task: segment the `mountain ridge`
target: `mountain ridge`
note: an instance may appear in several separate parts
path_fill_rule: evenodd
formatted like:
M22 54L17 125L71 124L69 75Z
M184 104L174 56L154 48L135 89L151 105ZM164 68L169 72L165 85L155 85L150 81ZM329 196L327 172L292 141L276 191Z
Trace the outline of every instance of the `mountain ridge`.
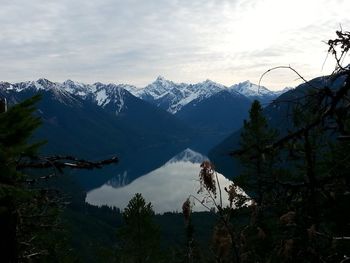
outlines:
M232 92L237 92L251 100L257 99L264 103L268 103L290 89L289 87L279 91L271 91L265 87L256 85L248 80L228 87L208 79L204 81L193 84L181 83L177 83L158 75L155 81L143 88L138 88L135 86L127 84L120 84L110 83L106 84L99 82L91 84L87 84L68 79L62 83L58 82L53 82L45 78L41 78L35 81L29 81L14 83L4 82L0 82L0 87L6 87L7 90L16 90L17 92L27 88L38 90L54 89L58 92L64 90L71 94L78 96L84 99L90 99L102 107L106 105L112 100L120 106L116 110L116 114L119 114L123 107L123 96L127 92L139 98L155 105L173 114L177 113L186 105L195 100L199 101L206 99L215 94L223 90L228 90Z
M277 130L280 138L296 129L293 124L291 116L293 112L293 104L295 101L302 100L309 94L311 89L315 89L327 86L331 89L338 89L345 81L344 76L333 78L329 76L321 76L313 79L306 83L303 83L292 89L286 88L287 91L280 95L275 101L264 108L263 112L270 126L271 127ZM231 157L229 153L235 150L238 150L240 146L240 139L242 128L233 132L210 150L208 154L209 158L215 163L217 170L230 178L237 176L239 174L240 168L239 161Z
M192 137L194 136L190 128L171 114L134 96L130 92L112 85L92 85L88 87L80 86L80 89L66 91L60 84L42 80L35 82L27 82L18 84L0 83L0 96L7 99L9 107L36 94L42 94L42 99L38 102L36 114L42 118L42 124L34 134L34 138L44 139L48 141L41 149L41 154L48 155L53 154L72 155L88 159L98 159L116 155L120 158L120 163L115 167L107 167L102 171L95 171L84 174L79 181L85 189L90 189L98 186L105 182L107 178L119 173L119 170L126 170L130 181L157 167L177 153L187 147ZM101 91L109 92L108 101L103 99L99 100L96 92ZM128 165L131 161L134 165ZM78 95L73 92L80 92Z

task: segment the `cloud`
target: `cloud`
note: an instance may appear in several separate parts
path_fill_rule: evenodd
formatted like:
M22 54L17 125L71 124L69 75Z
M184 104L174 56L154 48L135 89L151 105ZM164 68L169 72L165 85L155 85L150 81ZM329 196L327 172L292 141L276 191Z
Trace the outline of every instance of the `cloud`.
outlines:
M44 1L40 0L18 1L0 0L0 56L3 62L0 67L3 80L17 81L44 76L55 81L71 78L87 82L99 81L106 82L125 82L141 86L145 85L160 74L176 81L196 82L208 77L227 85L254 76L262 68L281 63L285 64L310 65L302 68L316 73L315 67L322 65L318 58L324 54L325 47L321 41L330 38L341 22L345 29L350 23L348 16L350 9L345 1L337 0L284 1L270 0L263 1L249 0L222 1L214 0L209 1L199 0L151 0L147 1L135 0L96 0L86 1L78 0ZM284 80L278 79L275 85L280 86ZM315 60L311 64L306 60Z

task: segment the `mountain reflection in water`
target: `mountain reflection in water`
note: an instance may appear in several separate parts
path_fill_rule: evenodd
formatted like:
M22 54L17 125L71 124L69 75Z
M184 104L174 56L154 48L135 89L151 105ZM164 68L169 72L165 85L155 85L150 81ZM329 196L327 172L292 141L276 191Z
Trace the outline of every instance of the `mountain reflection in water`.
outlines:
M97 206L105 205L118 207L124 209L132 197L137 193L142 193L147 202L151 202L156 213L162 213L170 211L181 211L183 202L191 195L196 196L200 201L206 196L205 193L196 194L200 187L199 176L200 164L205 158L205 157L187 148L185 151L176 156L159 168L138 178L129 184L121 187L115 188L112 182L104 184L100 187L90 191L87 193L86 202ZM219 182L223 193L223 202L225 206L229 203L224 187L228 187L232 182L219 173L218 175ZM207 209L196 200L192 211L204 211ZM213 207L212 203L206 203L206 206ZM217 196L217 203L220 197Z

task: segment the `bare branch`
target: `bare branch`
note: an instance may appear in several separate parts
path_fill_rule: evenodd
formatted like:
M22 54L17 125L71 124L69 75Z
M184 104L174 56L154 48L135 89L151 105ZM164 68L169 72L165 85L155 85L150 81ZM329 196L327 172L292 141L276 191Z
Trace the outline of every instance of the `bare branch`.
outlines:
M273 68L272 68L264 72L261 76L259 80L259 87L261 86L261 82L265 75L266 75L272 71L279 69L288 69L292 71L301 79L307 84L311 87L315 89L318 89L314 86L300 74L300 73L290 66L278 66Z
M106 165L118 163L119 159L116 157L112 157L112 158L94 162L75 158L71 156L51 156L49 157L40 157L40 160L32 160L25 162L20 163L17 165L17 169L20 170L28 168L40 168L38 169L54 167L62 173L64 168L81 169L89 169L87 170L95 169L99 169Z

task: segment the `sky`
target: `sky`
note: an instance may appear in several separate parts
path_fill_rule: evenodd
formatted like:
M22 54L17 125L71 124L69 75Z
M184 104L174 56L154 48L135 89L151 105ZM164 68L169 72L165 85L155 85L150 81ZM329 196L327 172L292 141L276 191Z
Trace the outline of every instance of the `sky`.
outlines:
M123 0L0 0L0 80L12 82L35 80L42 77L59 82L69 79L86 83L102 82L107 83L125 83L143 87L152 82L160 75L175 82L195 83L209 79L228 86L247 80L258 84L261 75L267 70L276 66L291 66L307 79L331 73L335 64L331 56L327 56L327 40L335 37L335 31L342 27L345 31L350 31L350 0ZM281 89L287 86L296 86L300 81L292 71L279 69L274 71L263 78L261 84L273 90Z

